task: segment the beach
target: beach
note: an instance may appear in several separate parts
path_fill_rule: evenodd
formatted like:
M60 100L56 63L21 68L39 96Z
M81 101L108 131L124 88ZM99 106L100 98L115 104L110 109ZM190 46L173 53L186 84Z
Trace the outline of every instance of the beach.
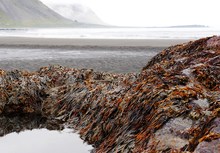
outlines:
M9 47L13 47L11 46L17 47L21 46L25 47L29 46L38 47L54 47L75 46L109 46L107 47L115 46L120 47L118 46L135 47L167 47L181 43L184 43L190 41L190 39L106 39L78 38L41 38L21 37L0 37L0 46Z
M96 71L101 71L121 73L140 72L141 70L151 58L164 49L170 46L191 41L188 39L90 39L58 38L39 38L17 37L0 37L0 69L11 70L15 69L19 69L33 71L38 70L41 66L56 65L61 65L69 67L78 68L94 69Z

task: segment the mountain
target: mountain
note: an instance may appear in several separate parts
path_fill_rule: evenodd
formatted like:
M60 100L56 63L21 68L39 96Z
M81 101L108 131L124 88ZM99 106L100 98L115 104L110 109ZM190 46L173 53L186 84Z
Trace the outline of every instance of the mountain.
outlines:
M38 0L0 0L0 27L30 27L37 26L35 27L61 26L70 26L74 25L74 22L70 21L71 20L66 19L49 8L41 2Z
M97 16L93 10L86 6L78 3L73 3L75 4L48 4L48 8L49 6L50 8L64 17L72 20L76 22L86 23L88 24L105 25L105 23Z
M167 28L208 28L208 26L204 25L179 25L175 26L170 26Z

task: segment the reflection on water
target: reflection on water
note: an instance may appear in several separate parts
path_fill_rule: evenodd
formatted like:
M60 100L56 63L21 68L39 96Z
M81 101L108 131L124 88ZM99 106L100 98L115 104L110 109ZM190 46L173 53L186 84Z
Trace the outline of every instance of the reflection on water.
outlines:
M37 129L35 130L22 132L18 134L16 133L12 133L0 138L0 144L1 152L4 153L88 153L92 150L92 146L88 145L85 143L80 139L78 134L74 133L69 129L66 129L60 132L56 131L49 131L45 129Z
M121 58L125 58L143 56L148 57L148 56L152 57L157 54L159 49L151 48L145 49L147 48L134 48L114 49L114 51L113 51L108 48L106 48L102 50L93 50L87 49L77 50L71 49L73 50L63 49L52 49L42 48L38 49L20 48L0 48L0 61L11 60L34 60L47 59L45 60L52 59L63 59L61 60L70 59L89 59L112 58L116 58L120 57Z
M104 71L120 73L140 72L140 71L146 64L150 59L164 48L138 47L121 47L117 48L105 47L101 48L91 47L81 49L71 48L70 49L54 48L50 49L50 48L0 48L0 69L10 70L19 69L33 71L37 71L41 67L49 65L60 65L68 67L81 69L83 68L92 69L95 71Z

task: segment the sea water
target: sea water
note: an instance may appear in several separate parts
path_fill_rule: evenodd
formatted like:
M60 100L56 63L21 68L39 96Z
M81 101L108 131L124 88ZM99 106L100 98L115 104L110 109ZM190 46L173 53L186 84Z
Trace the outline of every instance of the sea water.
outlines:
M145 66L148 61L160 51L163 49L161 48L137 48L128 47L104 48L95 47L77 48L72 47L68 48L18 48L0 48L0 69L9 70L18 69L22 69L34 71L38 70L41 66L56 65L60 65L75 68L82 68L93 69L96 71L103 71L124 73L131 72L138 72Z
M20 133L12 133L0 138L0 152L3 153L89 153L93 148L92 146L85 143L80 139L78 134L74 133L71 129L66 129L62 131L58 132L59 131L51 131L44 129L34 129L36 130L22 132Z
M218 28L206 27L202 27L198 28L194 27L195 28L44 28L10 29L0 29L0 36L7 36L26 37L49 38L81 38L102 39L195 39L216 35L220 35L220 27Z

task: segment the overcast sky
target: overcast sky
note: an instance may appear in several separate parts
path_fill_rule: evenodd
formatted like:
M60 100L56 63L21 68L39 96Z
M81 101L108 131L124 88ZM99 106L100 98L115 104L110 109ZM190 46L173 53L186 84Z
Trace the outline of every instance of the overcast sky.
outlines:
M46 3L64 3L68 4L71 3L75 3L75 2L84 4L91 8L104 22L114 25L127 26L159 26L182 25L197 24L213 26L214 27L220 27L219 15L220 13L220 0L40 0Z

